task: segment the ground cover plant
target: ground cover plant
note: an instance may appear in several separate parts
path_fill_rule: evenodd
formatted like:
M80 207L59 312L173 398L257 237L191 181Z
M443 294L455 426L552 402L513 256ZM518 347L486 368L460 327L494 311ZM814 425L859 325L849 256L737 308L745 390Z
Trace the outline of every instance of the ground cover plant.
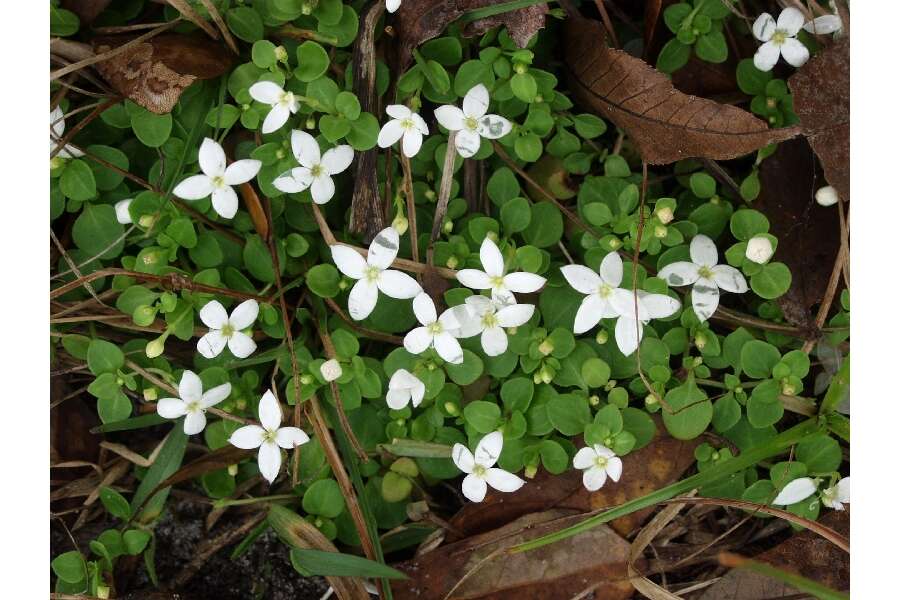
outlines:
M849 6L844 2L745 0L626 1L438 0L51 0L50 118L52 592L56 598L257 598L270 597L501 598L524 594L544 598L730 598L754 580L820 598L842 598L849 585Z

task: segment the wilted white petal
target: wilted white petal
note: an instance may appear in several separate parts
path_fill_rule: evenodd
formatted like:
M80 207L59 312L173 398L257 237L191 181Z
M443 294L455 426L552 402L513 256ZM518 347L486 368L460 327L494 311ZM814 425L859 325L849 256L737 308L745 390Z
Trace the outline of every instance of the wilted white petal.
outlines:
M462 444L457 443L453 446L451 454L454 463L463 473L470 473L473 471L475 464L475 458L468 448Z
M215 177L224 175L226 166L226 157L224 151L220 145L210 138L204 138L198 153L199 164L203 173L210 177Z
M786 485L771 503L778 505L790 505L801 501L809 497L816 491L816 484L810 477L803 477L792 481Z
M805 19L803 13L798 9L794 7L787 7L780 14L777 21L777 29L782 31L791 36L796 36L803 26Z
M583 484L588 491L595 491L600 489L605 483L607 476L606 470L596 465L584 470L583 477Z
M415 157L421 148L423 141L423 136L421 132L415 129L409 129L403 136L402 150L404 155L408 158Z
M464 479L462 485L462 491L465 497L474 502L481 502L485 497L487 489L487 484L485 480L473 474L469 474Z
M796 68L803 66L809 60L810 54L808 49L802 42L795 38L787 38L781 47L781 54L790 65Z
M338 244L330 246L333 261L339 270L345 275L353 279L363 279L367 265L366 260L355 250L346 245Z
M399 233L394 227L387 227L379 232L372 241L369 247L366 261L368 265L376 267L381 270L386 269L391 266L397 255L399 248Z
M355 320L362 320L368 317L374 309L377 303L378 295L378 287L375 282L364 279L360 279L353 286L348 297L348 310L351 317Z
M270 442L265 442L260 445L258 453L258 466L261 474L271 485L277 477L280 470L281 462L281 450L277 444Z
M759 47L753 57L754 66L761 71L767 72L772 70L779 58L781 53L781 47L777 45L773 42L769 41Z
M471 118L478 119L486 114L489 104L490 99L488 89L482 84L478 84L469 90L464 97L463 102L463 111L466 116Z
M745 293L749 289L746 281L742 273L735 268L728 265L718 265L712 268L713 278L718 287L729 292L738 293ZM767 242L769 240L762 238Z
M451 131L458 131L463 129L465 116L462 110L455 106L449 105L443 105L434 110L434 114L439 123L445 128Z
M843 27L840 16L831 14L832 15L824 15L817 17L811 21L804 24L803 29L811 34L822 35L830 34L842 31Z
M477 445L474 454L474 458L476 463L484 467L492 467L498 459L502 451L504 439L503 434L499 431L494 431L484 436Z
M691 295L692 301L692 308L700 321L705 321L709 319L718 307L719 299L719 291L715 282L701 277L693 286Z
M219 330L213 330L202 336L198 342L197 348L201 355L208 359L216 358L222 352L228 341Z
M824 186L818 189L815 194L815 198L817 203L822 206L830 206L835 204L839 201L839 197L835 188L829 185L830 186Z
M265 430L261 427L254 424L250 424L242 427L236 430L229 438L229 443L241 449L253 449L258 447L262 444L265 434Z
M125 199L116 203L114 207L116 214L117 221L122 224L131 224L132 220L129 209L132 199Z
M662 279L666 280L671 286L682 286L695 283L699 277L699 266L693 263L684 261L679 261L667 265L660 270L657 276Z
M223 218L230 219L234 217L238 208L238 199L235 191L229 186L214 189L212 193L212 205L215 212Z
M343 373L340 363L335 359L329 359L320 366L320 372L323 378L327 382L331 382L340 378Z
M296 427L283 427L277 430L275 441L277 445L280 447L288 450L304 444L310 441L309 436L302 430Z
M321 165L329 175L336 175L346 170L352 162L354 154L352 147L348 145L340 145L326 151L322 157Z
M607 458L607 462L606 471L609 476L612 480L617 482L620 479L622 471L622 460L619 458L614 456Z
M164 418L169 419L175 419L185 415L187 412L187 404L182 400L178 398L163 398L158 401L156 406L158 414Z
M850 476L843 478L836 484L837 490L837 498L840 502L845 503L850 502Z
M524 480L509 472L499 468L489 468L485 475L485 479L490 486L499 491L506 492L513 492L519 489L525 484Z
M753 35L760 41L767 42L773 37L776 27L775 19L768 13L763 13L754 21L752 28Z
M774 255L774 249L772 243L768 237L760 235L752 238L747 242L745 253L745 257L752 262L759 264L764 264ZM727 288L719 283L720 287Z
M210 178L203 174L191 176L182 181L173 189L173 194L179 198L187 200L198 200L208 197L213 191L214 187Z
M276 431L281 424L282 418L281 409L277 399L271 390L267 390L260 400L258 408L258 412L261 424L266 429L270 431Z
M715 245L711 238L702 234L698 234L692 240L690 246L690 255L692 262L697 265L711 267L717 264L718 260L718 253Z
M395 270L386 270L381 273L377 282L378 288L389 297L400 299L409 299L414 297L421 293L422 289L418 282L408 274Z
M50 119L51 137L60 138L63 136L65 129L65 125L64 114L61 107L58 104L55 109L50 112Z
M464 129L457 131L455 139L455 145L459 154L464 158L468 158L476 154L480 147L481 141L481 137L478 133Z
M510 133L512 129L512 124L502 116L492 114L486 115L479 120L477 130L478 134L483 137L489 139L498 139Z

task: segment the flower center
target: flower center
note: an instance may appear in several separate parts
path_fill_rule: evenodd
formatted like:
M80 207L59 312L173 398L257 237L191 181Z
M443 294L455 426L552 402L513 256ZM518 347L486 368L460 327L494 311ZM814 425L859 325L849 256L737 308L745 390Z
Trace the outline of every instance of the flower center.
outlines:
M405 118L401 120L401 127L405 130L410 130L414 128L414 123L412 119L410 118Z
M294 94L291 92L285 92L280 96L279 102L282 106L286 107L290 107L294 102Z
M373 283L377 281L381 272L378 268L373 266L370 266L365 269L364 274L364 279L369 282Z
M443 325L438 321L437 321L427 326L428 332L433 336L443 333Z
M771 40L775 44L781 46L785 41L789 37L785 31L781 30L776 30Z
M262 436L264 443L276 443L277 430L265 430Z
M492 328L498 326L498 320L493 312L487 312L482 318L482 322L485 328Z
M479 464L476 464L473 469L473 474L480 478L484 478L486 474L487 469L483 466Z
M605 469L608 463L608 462L607 458L600 456L598 456L595 460L595 465L601 469Z
M699 276L703 278L710 279L713 277L712 269L706 266L702 266L698 271Z
M194 402L190 402L187 406L187 412L191 413L200 412L202 411L202 408L199 402L195 401Z
M602 298L607 298L611 296L613 292L613 288L607 284L601 284L597 290L597 294Z
M831 487L824 490L821 494L823 499L830 502L835 500L837 495L837 491L835 487Z
M464 120L464 124L465 128L471 131L476 131L478 123L476 118L470 117L466 117Z
M315 178L319 177L324 174L324 170L320 163L318 164L313 166L310 170L311 175Z
M504 278L501 276L494 276L490 278L491 287L495 288L499 288L503 286L504 284Z
M221 188L225 187L225 181L223 176L215 176L211 178L212 185L216 188Z
M235 332L235 328L229 323L227 323L221 328L221 333L223 337L228 338L232 337Z

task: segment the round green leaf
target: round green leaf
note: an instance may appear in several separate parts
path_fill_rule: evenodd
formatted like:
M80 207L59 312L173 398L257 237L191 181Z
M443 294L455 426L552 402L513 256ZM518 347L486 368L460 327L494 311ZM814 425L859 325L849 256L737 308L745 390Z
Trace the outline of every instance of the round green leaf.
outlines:
M779 297L786 293L791 286L792 278L791 272L787 266L780 262L775 262L764 265L761 271L751 276L750 285L754 292L762 298L771 300Z
M303 495L302 504L303 508L307 513L329 518L336 518L344 510L345 504L344 499L339 486L335 480L331 479L323 479L313 483Z
M740 351L741 369L749 376L758 379L763 379L769 377L773 368L781 359L780 353L776 347L766 342L759 340L753 340L745 343Z
M60 189L65 196L77 201L85 201L97 196L97 185L94 174L90 166L83 160L76 159L67 163L63 171L59 181Z
M696 386L691 378L686 383L669 391L664 398L670 410L663 408L662 413L663 421L670 434L677 439L687 440L695 438L705 431L713 418L713 407L705 392Z
M294 72L299 80L305 82L309 82L314 80L325 74L328 69L330 62L328 54L320 44L314 41L309 40L298 46L297 51L298 66Z

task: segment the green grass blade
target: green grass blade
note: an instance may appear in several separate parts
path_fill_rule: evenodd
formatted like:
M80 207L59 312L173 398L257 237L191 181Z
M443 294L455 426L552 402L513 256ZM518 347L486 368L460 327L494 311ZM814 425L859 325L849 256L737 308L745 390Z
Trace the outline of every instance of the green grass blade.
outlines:
M835 590L803 576L783 570L763 562L744 558L740 556L724 552L719 558L720 562L726 566L745 569L780 581L804 593L809 594L820 600L849 600L849 595Z
M155 461L149 468L133 497L131 505L136 508L144 506L137 519L141 523L150 522L160 514L167 498L170 488L165 488L159 491L151 497L148 497L156 487L180 468L185 454L188 438L180 425L176 424L165 441Z
M407 579L406 575L386 565L358 556L333 552L299 548L293 548L290 552L291 563L300 574L306 576L341 576L367 578L396 579Z
M511 1L471 10L464 14L460 20L464 22L470 22L521 9L544 3L550 4L553 0L511 0Z

